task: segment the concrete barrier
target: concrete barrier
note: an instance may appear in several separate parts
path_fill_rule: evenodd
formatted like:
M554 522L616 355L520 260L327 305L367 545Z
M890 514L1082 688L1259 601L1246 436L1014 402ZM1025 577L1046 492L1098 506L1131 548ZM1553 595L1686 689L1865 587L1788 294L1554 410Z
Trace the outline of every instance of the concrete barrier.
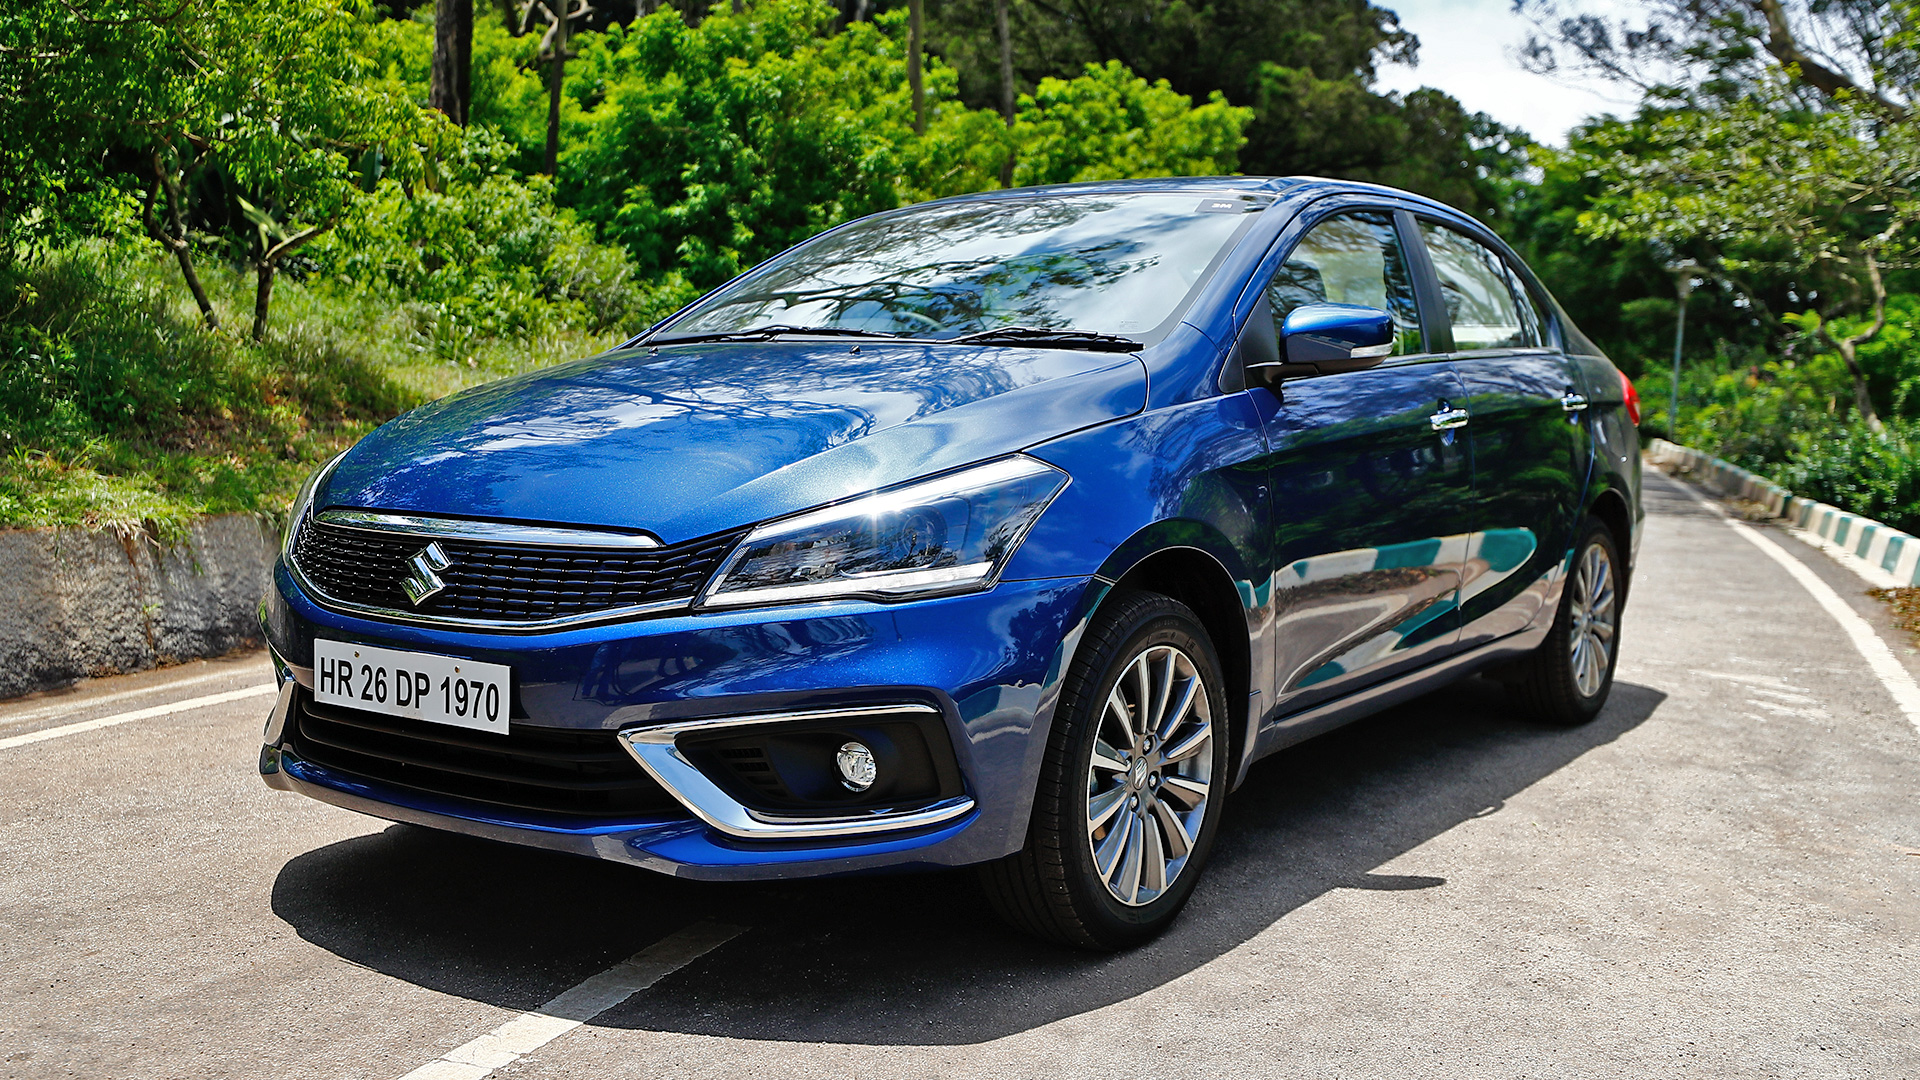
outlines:
M1763 505L1770 513L1846 551L1889 574L1901 586L1920 585L1920 540L1881 522L1850 513L1827 504L1797 496L1778 484L1700 451L1656 438L1649 445L1648 456L1654 463L1721 494Z
M146 534L67 528L0 530L0 699L58 686L79 678L129 672L225 653L259 641L257 613L277 549L279 528L252 515L222 515L196 521L184 542L163 546Z

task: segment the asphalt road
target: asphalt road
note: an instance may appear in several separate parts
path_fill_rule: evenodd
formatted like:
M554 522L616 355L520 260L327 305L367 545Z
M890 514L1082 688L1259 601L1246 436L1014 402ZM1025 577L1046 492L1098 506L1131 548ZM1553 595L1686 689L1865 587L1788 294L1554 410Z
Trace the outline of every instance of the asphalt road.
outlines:
M1760 550L1663 479L1649 475L1648 526L1613 699L1596 723L1574 731L1537 730L1516 718L1499 686L1473 679L1266 761L1232 800L1213 863L1181 922L1160 941L1119 957L1088 956L1028 942L994 923L964 873L741 887L680 882L631 869L390 825L262 787L253 767L267 698L249 698L18 745L8 737L265 682L261 657L197 664L0 707L0 1077L166 1078L479 1076L486 1068L435 1061L679 931L725 938L581 1027L553 1023L492 1076L1031 1077L1123 1076L1920 1077L1920 737L1828 612ZM1766 530L1867 617L1910 669L1917 657L1857 580L1810 547Z

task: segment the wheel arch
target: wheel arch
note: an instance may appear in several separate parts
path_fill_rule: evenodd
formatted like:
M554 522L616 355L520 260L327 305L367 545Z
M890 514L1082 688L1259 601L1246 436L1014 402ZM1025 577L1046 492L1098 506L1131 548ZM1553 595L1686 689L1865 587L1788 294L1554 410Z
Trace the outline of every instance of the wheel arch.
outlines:
M1631 510L1624 493L1609 485L1597 494L1589 508L1589 514L1603 523L1613 535L1617 550L1625 556L1626 572L1621 575L1623 598L1631 583L1633 542Z
M1251 728L1252 648L1248 607L1234 576L1217 556L1199 547L1182 545L1157 548L1110 578L1115 583L1100 602L1122 590L1148 591L1171 597L1193 610L1210 638L1222 667L1229 731L1230 775L1237 776L1248 748Z

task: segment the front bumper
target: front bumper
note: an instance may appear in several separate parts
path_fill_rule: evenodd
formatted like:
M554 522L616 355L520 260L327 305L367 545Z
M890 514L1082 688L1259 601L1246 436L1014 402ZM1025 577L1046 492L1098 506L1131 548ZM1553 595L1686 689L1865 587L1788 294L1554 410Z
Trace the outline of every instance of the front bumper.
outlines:
M515 721L545 728L616 733L686 809L600 818L564 817L436 795L304 760L286 728L292 693L283 693L268 727L260 768L267 784L382 818L639 865L678 876L715 880L828 875L884 868L953 866L992 860L1021 847L1059 682L1098 590L1090 578L1005 581L989 592L893 605L852 602L666 617L537 635L463 633L354 618L319 608L280 567L263 616L282 680L311 689L313 637L452 655L514 668ZM729 818L725 800L688 798L699 785L698 769L673 751L675 733L760 718L905 702L939 716L965 793L925 808L913 819L829 829L761 814Z

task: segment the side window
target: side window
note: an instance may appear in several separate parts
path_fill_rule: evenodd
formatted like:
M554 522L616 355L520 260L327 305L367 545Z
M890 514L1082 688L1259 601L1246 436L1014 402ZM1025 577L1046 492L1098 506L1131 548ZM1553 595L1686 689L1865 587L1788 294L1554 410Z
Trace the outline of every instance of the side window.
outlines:
M1538 305L1522 280L1510 267L1507 267L1509 279L1518 298L1523 328L1527 336L1527 345L1531 347L1548 345L1547 324Z
M1473 238L1423 218L1420 226L1451 322L1455 349L1462 351L1507 348L1538 347L1543 341L1541 317L1523 287L1517 282L1500 256Z
M1268 286L1275 318L1281 325L1293 309L1316 302L1361 305L1385 310L1393 316L1396 328L1395 353L1418 353L1424 350L1411 272L1391 216L1377 211L1339 215L1317 224L1301 239Z

